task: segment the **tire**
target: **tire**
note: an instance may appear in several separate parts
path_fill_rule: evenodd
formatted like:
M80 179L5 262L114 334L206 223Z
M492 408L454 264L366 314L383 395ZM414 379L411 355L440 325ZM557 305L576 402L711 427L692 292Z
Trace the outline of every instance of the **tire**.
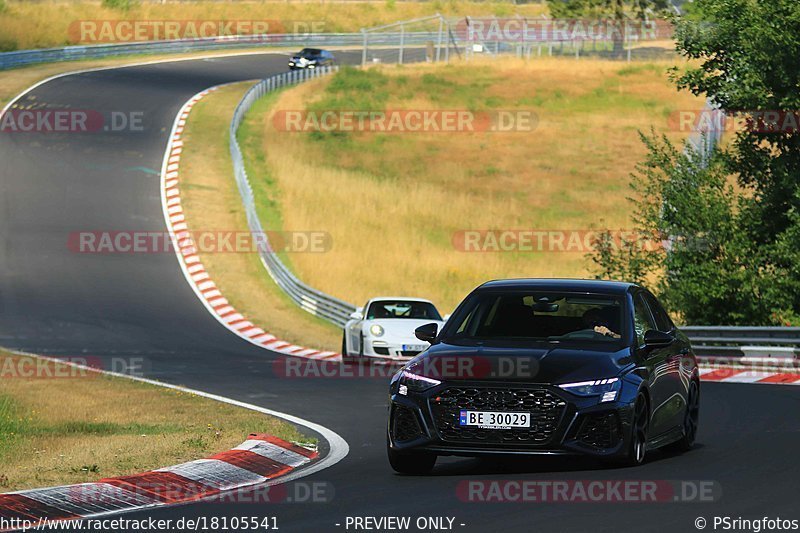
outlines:
M354 357L349 355L347 350L346 337L347 333L344 331L342 339L342 347L341 351L342 357L342 362L345 364L356 364L360 361L358 357Z
M437 455L423 452L399 452L391 449L387 440L387 453L390 465L398 473L410 475L425 475L431 472L436 462Z
M346 364L364 364L367 362L367 358L365 358L363 351L363 343L364 345L363 332L360 336L360 346L358 354L354 356L347 353L346 344L346 333L347 332L343 333L342 348L342 362Z
M686 408L684 415L683 428L684 433L681 439L669 446L673 451L684 452L691 450L694 444L697 432L699 419L699 386L696 380L692 380L688 392Z
M634 413L631 431L631 435L626 453L621 462L623 466L638 466L643 463L646 455L647 439L649 424L649 416L647 400L643 394L639 394L634 405Z

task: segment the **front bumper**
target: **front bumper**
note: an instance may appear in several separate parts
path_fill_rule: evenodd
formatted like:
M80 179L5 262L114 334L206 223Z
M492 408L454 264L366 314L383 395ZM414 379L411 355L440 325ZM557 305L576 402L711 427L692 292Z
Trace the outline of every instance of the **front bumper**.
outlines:
M288 65L291 70L306 69L313 69L317 67L317 63L310 63L298 61L290 60L288 63Z
M464 382L439 385L421 393L409 391L406 396L392 390L388 430L390 447L397 451L427 451L442 455L476 456L483 455L585 455L600 457L620 457L626 454L630 437L633 414L633 402L624 400L621 394L615 402L598 403L598 397L579 397L553 386ZM531 415L531 427L522 429L485 429L465 428L458 426L458 412L463 409L509 411L529 411ZM452 389L463 391L454 395Z
M428 348L428 345L424 345L417 339L406 338L369 337L365 338L364 355L368 357L385 358L396 360L405 361L409 360Z

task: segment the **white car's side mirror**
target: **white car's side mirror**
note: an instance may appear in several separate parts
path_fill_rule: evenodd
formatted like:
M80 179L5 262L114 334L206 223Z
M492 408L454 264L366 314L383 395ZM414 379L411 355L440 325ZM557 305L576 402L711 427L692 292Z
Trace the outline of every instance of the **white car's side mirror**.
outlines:
M350 319L357 320L361 320L363 317L362 313L358 311L355 311L349 315Z

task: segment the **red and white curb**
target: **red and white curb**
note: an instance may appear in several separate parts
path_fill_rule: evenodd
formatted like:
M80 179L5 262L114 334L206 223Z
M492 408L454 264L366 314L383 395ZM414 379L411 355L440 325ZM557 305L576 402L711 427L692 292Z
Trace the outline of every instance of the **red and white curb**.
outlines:
M176 243L176 255L186 278L200 299L212 315L229 330L252 344L286 355L318 360L341 361L341 355L332 351L322 351L292 344L277 338L262 328L257 326L236 310L223 295L206 270L194 246L181 202L180 189L180 161L184 146L183 133L192 108L205 96L219 88L215 87L195 95L181 109L175 121L167 147L161 173L162 191L162 206L169 233L173 235Z
M800 370L791 367L786 369L776 368L769 369L767 368L732 366L728 365L710 366L703 367L701 363L700 374L701 380L711 382L742 383L793 385L800 385Z
M96 517L123 512L208 499L216 496L227 501L236 499L224 496L226 492L260 485L314 462L318 457L318 452L288 442L273 436L252 434L243 444L231 450L219 453L207 459L198 460L140 474L105 479L95 482L0 494L0 517L6 524L27 523L29 528L46 522Z

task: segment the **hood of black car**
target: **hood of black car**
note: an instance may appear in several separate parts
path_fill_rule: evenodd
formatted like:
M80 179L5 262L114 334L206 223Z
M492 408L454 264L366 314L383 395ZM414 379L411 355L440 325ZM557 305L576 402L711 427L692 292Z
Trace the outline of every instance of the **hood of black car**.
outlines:
M604 347L598 350L545 344L541 346L459 346L439 342L409 362L406 368L409 372L444 381L483 381L560 384L615 377L625 368L631 365L630 349L626 347L619 349Z

